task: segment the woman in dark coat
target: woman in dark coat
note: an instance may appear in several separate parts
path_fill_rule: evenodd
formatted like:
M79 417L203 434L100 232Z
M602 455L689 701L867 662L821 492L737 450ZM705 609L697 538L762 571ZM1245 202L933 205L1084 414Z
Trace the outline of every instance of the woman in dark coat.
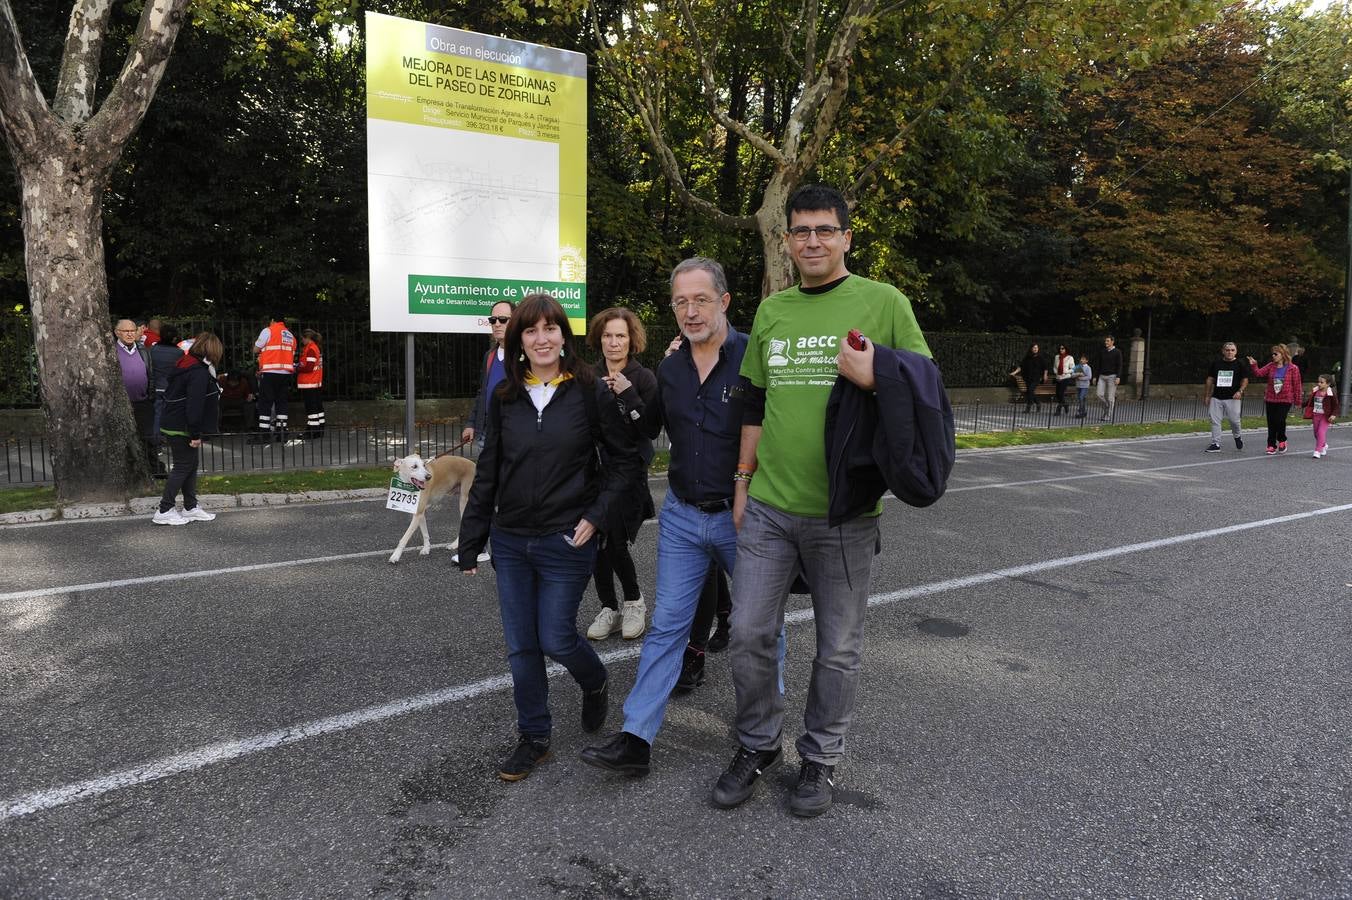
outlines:
M215 433L218 420L219 388L214 367L221 359L223 346L219 338L210 332L203 332L194 339L187 353L178 360L169 376L159 430L171 449L172 467L167 478L159 507L152 520L155 525L184 525L194 521L212 521L215 515L200 508L196 492L199 452L203 434ZM183 511L178 511L174 504L180 490L183 496Z
M499 767L499 778L513 782L525 778L550 755L549 658L563 666L582 689L581 725L587 732L601 727L608 711L608 672L589 642L577 632L577 611L593 569L601 527L637 484L641 464L630 433L604 384L598 382L591 367L578 359L566 311L552 296L536 293L523 299L508 323L504 343L505 378L491 398L486 439L460 525L458 563L466 574L477 574L477 558L491 538L493 564L517 714L518 744Z
M1026 401L1025 412L1030 412L1035 405L1040 412L1040 404L1035 395L1036 387L1047 379L1048 365L1047 361L1040 353L1040 349L1038 343L1033 343L1025 356L1018 366L1009 373L1011 377L1021 374L1024 380Z
M656 399L658 388L655 375L636 359L646 348L646 333L638 317L627 308L613 307L594 315L587 337L588 345L603 357L595 366L596 376L609 387L622 418L629 426L643 462L643 487L630 497L606 526L606 545L598 555L593 577L602 608L587 631L588 639L601 640L619 631L625 639L636 639L646 631L646 602L639 586L635 566L629 549L643 521L655 514L654 502L647 488L647 468L654 456L652 440L661 429ZM618 605L613 578L618 578L624 597L623 609Z

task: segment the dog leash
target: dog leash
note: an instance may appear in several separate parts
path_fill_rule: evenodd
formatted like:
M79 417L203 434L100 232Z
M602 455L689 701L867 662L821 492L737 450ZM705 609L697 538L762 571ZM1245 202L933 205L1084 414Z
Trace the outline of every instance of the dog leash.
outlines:
M453 453L457 450L465 446L473 440L472 436L471 438L464 440L448 449L437 454L435 458L439 458Z

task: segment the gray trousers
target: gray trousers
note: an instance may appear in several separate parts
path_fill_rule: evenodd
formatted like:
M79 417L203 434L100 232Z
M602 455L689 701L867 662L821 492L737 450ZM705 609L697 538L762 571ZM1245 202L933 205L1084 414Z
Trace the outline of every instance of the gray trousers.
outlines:
M1115 406L1115 397L1118 386L1118 377L1112 374L1097 378L1097 396L1106 406L1106 416L1112 417Z
M864 623L868 597L871 561L877 546L879 526L877 517L860 517L831 530L825 519L792 515L750 499L737 540L737 567L733 585L730 651L737 706L737 729L741 745L760 752L781 746L785 701L779 689L778 638L790 586L800 569L811 591L816 630L816 649L804 716L805 731L795 744L801 758L835 766L843 756L845 739L853 716L861 667Z
M1213 396L1209 401L1208 409L1211 423L1211 438L1213 443L1219 443L1222 433L1222 426L1223 418L1229 421L1233 436L1237 437L1241 436L1241 421L1242 399L1221 400Z

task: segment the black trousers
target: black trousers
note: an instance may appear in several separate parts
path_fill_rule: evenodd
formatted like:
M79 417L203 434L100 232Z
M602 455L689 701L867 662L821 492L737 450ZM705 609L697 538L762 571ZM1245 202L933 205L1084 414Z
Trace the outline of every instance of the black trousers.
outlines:
M164 435L172 453L172 467L167 477L159 508L160 512L166 512L174 507L177 494L181 491L183 495L183 508L186 510L195 508L198 502L196 493L199 450L190 446L189 438L185 436Z
M1064 411L1068 411L1068 405L1065 399L1068 386L1072 383L1073 379L1057 379L1055 385L1055 397L1058 407Z
M1287 441L1286 425L1289 412L1292 404L1283 403L1265 402L1267 422L1267 446L1276 448L1278 443Z
M292 381L292 375L281 373L268 372L260 375L257 398L258 425L260 431L274 430L284 432L288 422L287 410L288 396Z
M322 388L309 388L299 391L303 398L306 415L306 433L312 435L321 435L324 430L325 423L322 393Z
M702 651L707 645L715 616L722 620L726 620L730 616L731 606L730 592L726 576L716 562L710 564L692 624L689 644Z
M154 407L155 401L153 396L144 400L132 401L132 406L136 430L143 443L149 468L153 473L158 467L158 439L154 432Z
M1040 407L1040 403L1035 396L1035 392L1039 382L1033 382L1025 381L1026 403L1026 408L1032 407L1035 403Z
M610 609L618 609L614 578L618 577L626 602L639 601L640 593L636 571L624 530L619 529L606 535L606 546L599 551L592 571L598 596L603 606Z

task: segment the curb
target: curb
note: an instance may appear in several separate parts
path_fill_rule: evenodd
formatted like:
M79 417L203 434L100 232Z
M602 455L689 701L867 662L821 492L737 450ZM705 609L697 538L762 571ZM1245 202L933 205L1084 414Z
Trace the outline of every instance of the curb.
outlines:
M126 502L73 504L63 507L29 510L0 514L0 526L31 524L44 522L101 519L117 517L151 515L158 507L159 497L149 496L131 498ZM368 488L344 490L309 491L292 494L277 493L199 494L199 505L213 512L225 510L331 501L376 499L387 496L387 488Z

